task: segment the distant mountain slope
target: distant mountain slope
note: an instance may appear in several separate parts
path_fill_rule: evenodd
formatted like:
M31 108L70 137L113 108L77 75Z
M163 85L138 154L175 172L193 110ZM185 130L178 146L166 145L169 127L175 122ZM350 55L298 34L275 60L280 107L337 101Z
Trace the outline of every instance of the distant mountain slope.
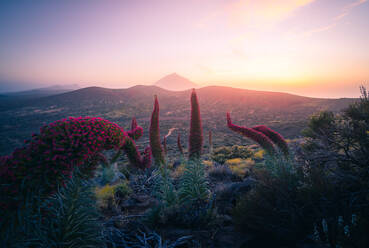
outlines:
M40 88L24 91L13 92L9 92L1 93L0 98L0 110L23 106L29 104L33 100L38 99L44 97L56 95L72 91L80 88L78 85L75 84L71 85L67 85L63 86L59 85L49 86L51 87Z
M94 109L109 108L112 110L126 106L130 106L138 110L136 115L146 115L145 107L152 107L153 96L158 95L162 111L182 112L189 108L189 100L190 90L180 91L169 91L156 86L149 86L139 85L126 89L112 89L97 87L89 87L57 95L35 99L27 105L30 107L48 107L52 105L78 111L84 109ZM305 97L286 93L259 91L217 86L207 86L197 90L202 110L209 112L222 112L231 111L237 113L251 112L256 114L266 112L297 112L302 111L302 114L310 113L322 110L328 110L337 111L354 101L354 99L330 99Z
M39 97L53 95L59 94L75 90L80 88L79 86L75 84L70 84L72 85L55 85L47 87L34 89L25 91L2 93L2 95L15 96L22 96L35 97Z
M189 80L189 79L183 77L175 73L173 73L171 74L166 76L157 81L154 85L165 89L175 91L180 91L195 88L197 87L197 85Z
M125 89L111 89L96 87L85 88L56 95L31 99L21 104L15 105L11 108L3 103L9 100L10 96L0 96L0 123L0 154L6 154L14 148L22 145L23 140L30 137L32 132L38 132L41 125L70 116L97 116L109 119L127 128L131 117L135 116L144 129L144 137L140 142L148 142L147 135L151 112L153 107L153 96L157 94L160 105L160 127L163 136L170 128L176 128L176 132L180 132L185 141L188 134L190 110L190 98L191 90L179 91L169 91L156 86L147 86L140 85ZM328 99L304 97L285 93L258 91L216 86L211 86L197 89L205 133L209 130L213 130L213 137L214 145L224 145L243 144L248 141L228 130L225 117L227 111L232 112L232 118L236 124L250 126L263 124L271 127L282 133L284 137L291 138L298 137L302 129L306 127L307 120L312 114L322 110L328 110L337 111L348 106L356 99ZM169 137L167 142L174 150L175 144L174 134Z

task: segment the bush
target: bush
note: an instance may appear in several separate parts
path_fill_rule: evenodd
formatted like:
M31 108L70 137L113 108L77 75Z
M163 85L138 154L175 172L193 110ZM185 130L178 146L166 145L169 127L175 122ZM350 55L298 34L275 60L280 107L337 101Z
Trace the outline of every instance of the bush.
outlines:
M95 193L97 198L98 206L105 209L107 208L111 208L113 206L114 202L114 186L109 185L105 185L105 186L96 189Z
M369 237L363 234L369 227L369 148L369 95L365 88L361 87L362 96L358 101L351 105L340 114L335 114L331 112L322 112L313 116L304 132L306 139L300 155L304 160L306 173L310 175L307 184L312 189L310 198L321 213L317 220L317 230L319 240L329 243L333 248L338 245L349 247L369 247ZM323 219L326 224L327 228L322 228ZM353 216L356 221L352 222Z
M227 165L220 165L212 168L208 171L209 178L213 179L211 180L214 181L237 181L241 179L236 175L233 172Z
M185 170L180 180L179 197L181 202L185 202L189 203L207 201L209 198L210 192L208 187L208 183L205 172L204 165L199 161L189 161L185 168Z
M262 168L256 169L253 175L258 182L251 191L241 197L236 206L233 212L234 220L237 227L242 231L253 231L257 233L280 241L286 243L293 243L304 239L308 234L312 232L313 226L312 220L306 217L307 209L300 193L301 180L301 174L299 174L298 168L286 164L286 161L271 160L269 163L273 163L274 169L274 173L266 168Z
M259 160L263 159L265 152L264 150L260 150L254 153L254 158Z
M220 164L224 164L226 160L232 159L235 158L239 158L244 159L251 158L253 154L251 150L247 147L245 146L241 146L235 145L231 147L220 147L214 150L213 154L211 156L212 160Z
M99 162L106 159L101 151L114 149L116 150L125 149L127 155L131 162L134 162L136 166L143 169L150 165L150 149L146 149L144 159L141 158L133 141L128 137L128 133L116 124L101 118L85 117L80 117L76 118L70 117L66 119L59 120L44 126L40 130L40 134L33 134L31 140L26 141L27 145L14 151L11 156L0 157L0 165L2 169L0 173L0 209L5 212L10 212L10 216L15 211L22 206L28 194L37 192L40 198L44 198L51 195L71 177L74 170L79 169L84 177L92 176ZM141 126L136 129L141 130Z
M170 177L169 171L165 166L161 168L155 188L155 197L159 200L159 204L148 213L146 217L147 222L155 226L161 226L163 225L189 227L193 228L206 226L214 217L214 211L213 200L209 201L210 193L208 186L208 182L206 177L204 165L199 161L190 161L183 166L183 174L180 176L178 190L174 185L173 181Z
M234 159L230 159L225 162L225 164L229 166L230 169L233 173L234 174L240 178L242 178L250 172L255 163L251 158L245 160L238 158Z
M123 199L125 198L132 193L132 189L131 189L126 181L124 181L119 184L115 185L114 191L115 197L120 197L118 198Z
M132 191L130 187L128 185L125 181L121 183L116 185L106 185L100 188L96 188L95 193L97 198L98 206L101 208L106 209L110 209L115 206L119 205L120 201L128 196Z
M103 247L103 240L101 232L102 226L98 219L99 217L93 192L92 192L90 183L83 182L78 176L73 176L73 178L66 183L65 187L59 189L57 193L43 202L43 204L38 206L38 211L34 212L27 212L24 218L24 222L15 230L9 229L10 233L7 238L1 238L0 245L2 247L72 247Z
M242 230L252 230L262 235L274 238L275 242L280 241L291 246L303 240L310 239L331 247L369 247L369 238L365 233L369 228L369 169L369 136L367 130L369 130L369 96L365 89L362 90L363 95L359 101L351 106L340 114L334 114L330 112L323 112L313 116L304 132L306 139L301 149L298 150L298 160L266 157L263 165L256 168L253 175L258 182L253 190L242 196L234 210L234 220L238 228Z

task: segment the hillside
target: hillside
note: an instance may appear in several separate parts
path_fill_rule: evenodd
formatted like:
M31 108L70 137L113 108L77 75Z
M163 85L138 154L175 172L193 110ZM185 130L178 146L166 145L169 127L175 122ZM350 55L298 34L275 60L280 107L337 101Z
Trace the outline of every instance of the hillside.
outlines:
M3 104L15 99L7 95L0 98L0 139L0 149L2 154L6 154L16 147L22 145L23 140L29 137L32 132L38 132L40 126L55 120L69 116L100 116L128 127L131 116L136 116L140 124L147 130L153 102L153 96L157 95L160 103L161 127L162 135L166 134L170 128L176 128L174 135L168 138L168 144L174 144L178 129L183 136L183 140L187 140L187 133L189 126L189 116L190 106L189 102L190 90L180 91L169 91L156 86L147 86L139 85L126 89L111 89L96 87L90 87L52 96L29 99L24 103L20 101L13 105ZM247 90L227 87L209 86L197 90L200 103L205 133L209 130L213 130L215 146L222 143L225 145L234 143L241 144L246 140L230 133L225 124L225 112L231 111L235 123L251 126L261 124L268 125L278 130L287 138L293 138L298 137L307 120L310 115L321 110L339 111L355 99L326 99L305 97L284 93ZM148 142L144 138L141 142ZM228 138L224 139L227 133Z
M70 85L55 85L47 87L23 91L9 92L4 92L0 94L0 110L4 110L24 106L30 103L32 100L37 99L44 97L56 95L76 90L80 88L77 84L72 84Z

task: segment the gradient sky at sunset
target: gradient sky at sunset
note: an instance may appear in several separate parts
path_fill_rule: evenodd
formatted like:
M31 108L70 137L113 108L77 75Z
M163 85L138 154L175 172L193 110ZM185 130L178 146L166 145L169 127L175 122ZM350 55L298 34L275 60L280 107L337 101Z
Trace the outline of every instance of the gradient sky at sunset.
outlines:
M95 1L91 0L81 1L35 1L0 0L0 91L60 84L78 84L82 86L96 85L114 88L123 88L137 84L149 84L174 71L201 85L217 84L251 89L292 92L302 95L323 97L355 97L359 95L358 86L363 84L369 87L369 1L365 0L207 0L162 1L150 0Z

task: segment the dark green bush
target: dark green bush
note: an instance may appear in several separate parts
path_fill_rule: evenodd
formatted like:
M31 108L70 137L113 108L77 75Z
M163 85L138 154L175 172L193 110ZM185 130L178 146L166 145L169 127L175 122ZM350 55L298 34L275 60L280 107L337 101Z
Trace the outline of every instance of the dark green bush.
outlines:
M103 241L101 233L102 227L98 219L99 215L96 206L96 202L90 184L86 182L74 173L73 178L66 183L65 187L59 189L57 193L51 197L47 199L39 206L38 211L31 211L19 214L24 216L24 219L19 223L18 228L11 230L7 240L3 239L2 247L61 247L103 247Z
M367 91L362 87L362 98L340 114L334 114L330 112L323 112L313 116L304 132L306 140L302 147L298 152L297 160L284 161L279 158L268 158L264 161L264 165L255 169L253 175L257 181L256 186L249 192L242 196L233 212L235 224L242 230L250 230L274 239L276 243L281 242L292 246L299 242L309 239L312 241L333 247L369 247L369 237L366 233L369 228L369 109L369 99Z
M264 168L260 168L256 169L253 175L257 182L253 189L241 197L233 211L234 221L239 230L244 231L252 231L283 243L294 243L305 238L313 230L313 221L306 216L309 206L304 203L304 200L300 192L301 183L300 178L301 176L300 171L293 167L286 161L280 161L269 161L269 163L273 163L274 171Z
M184 173L180 176L178 188L170 177L169 171L167 167L162 167L156 183L154 195L160 203L148 213L146 217L147 222L154 226L176 226L196 228L202 227L208 225L214 217L214 209L213 200L210 200L210 193L204 165L199 161L188 161L185 166Z

